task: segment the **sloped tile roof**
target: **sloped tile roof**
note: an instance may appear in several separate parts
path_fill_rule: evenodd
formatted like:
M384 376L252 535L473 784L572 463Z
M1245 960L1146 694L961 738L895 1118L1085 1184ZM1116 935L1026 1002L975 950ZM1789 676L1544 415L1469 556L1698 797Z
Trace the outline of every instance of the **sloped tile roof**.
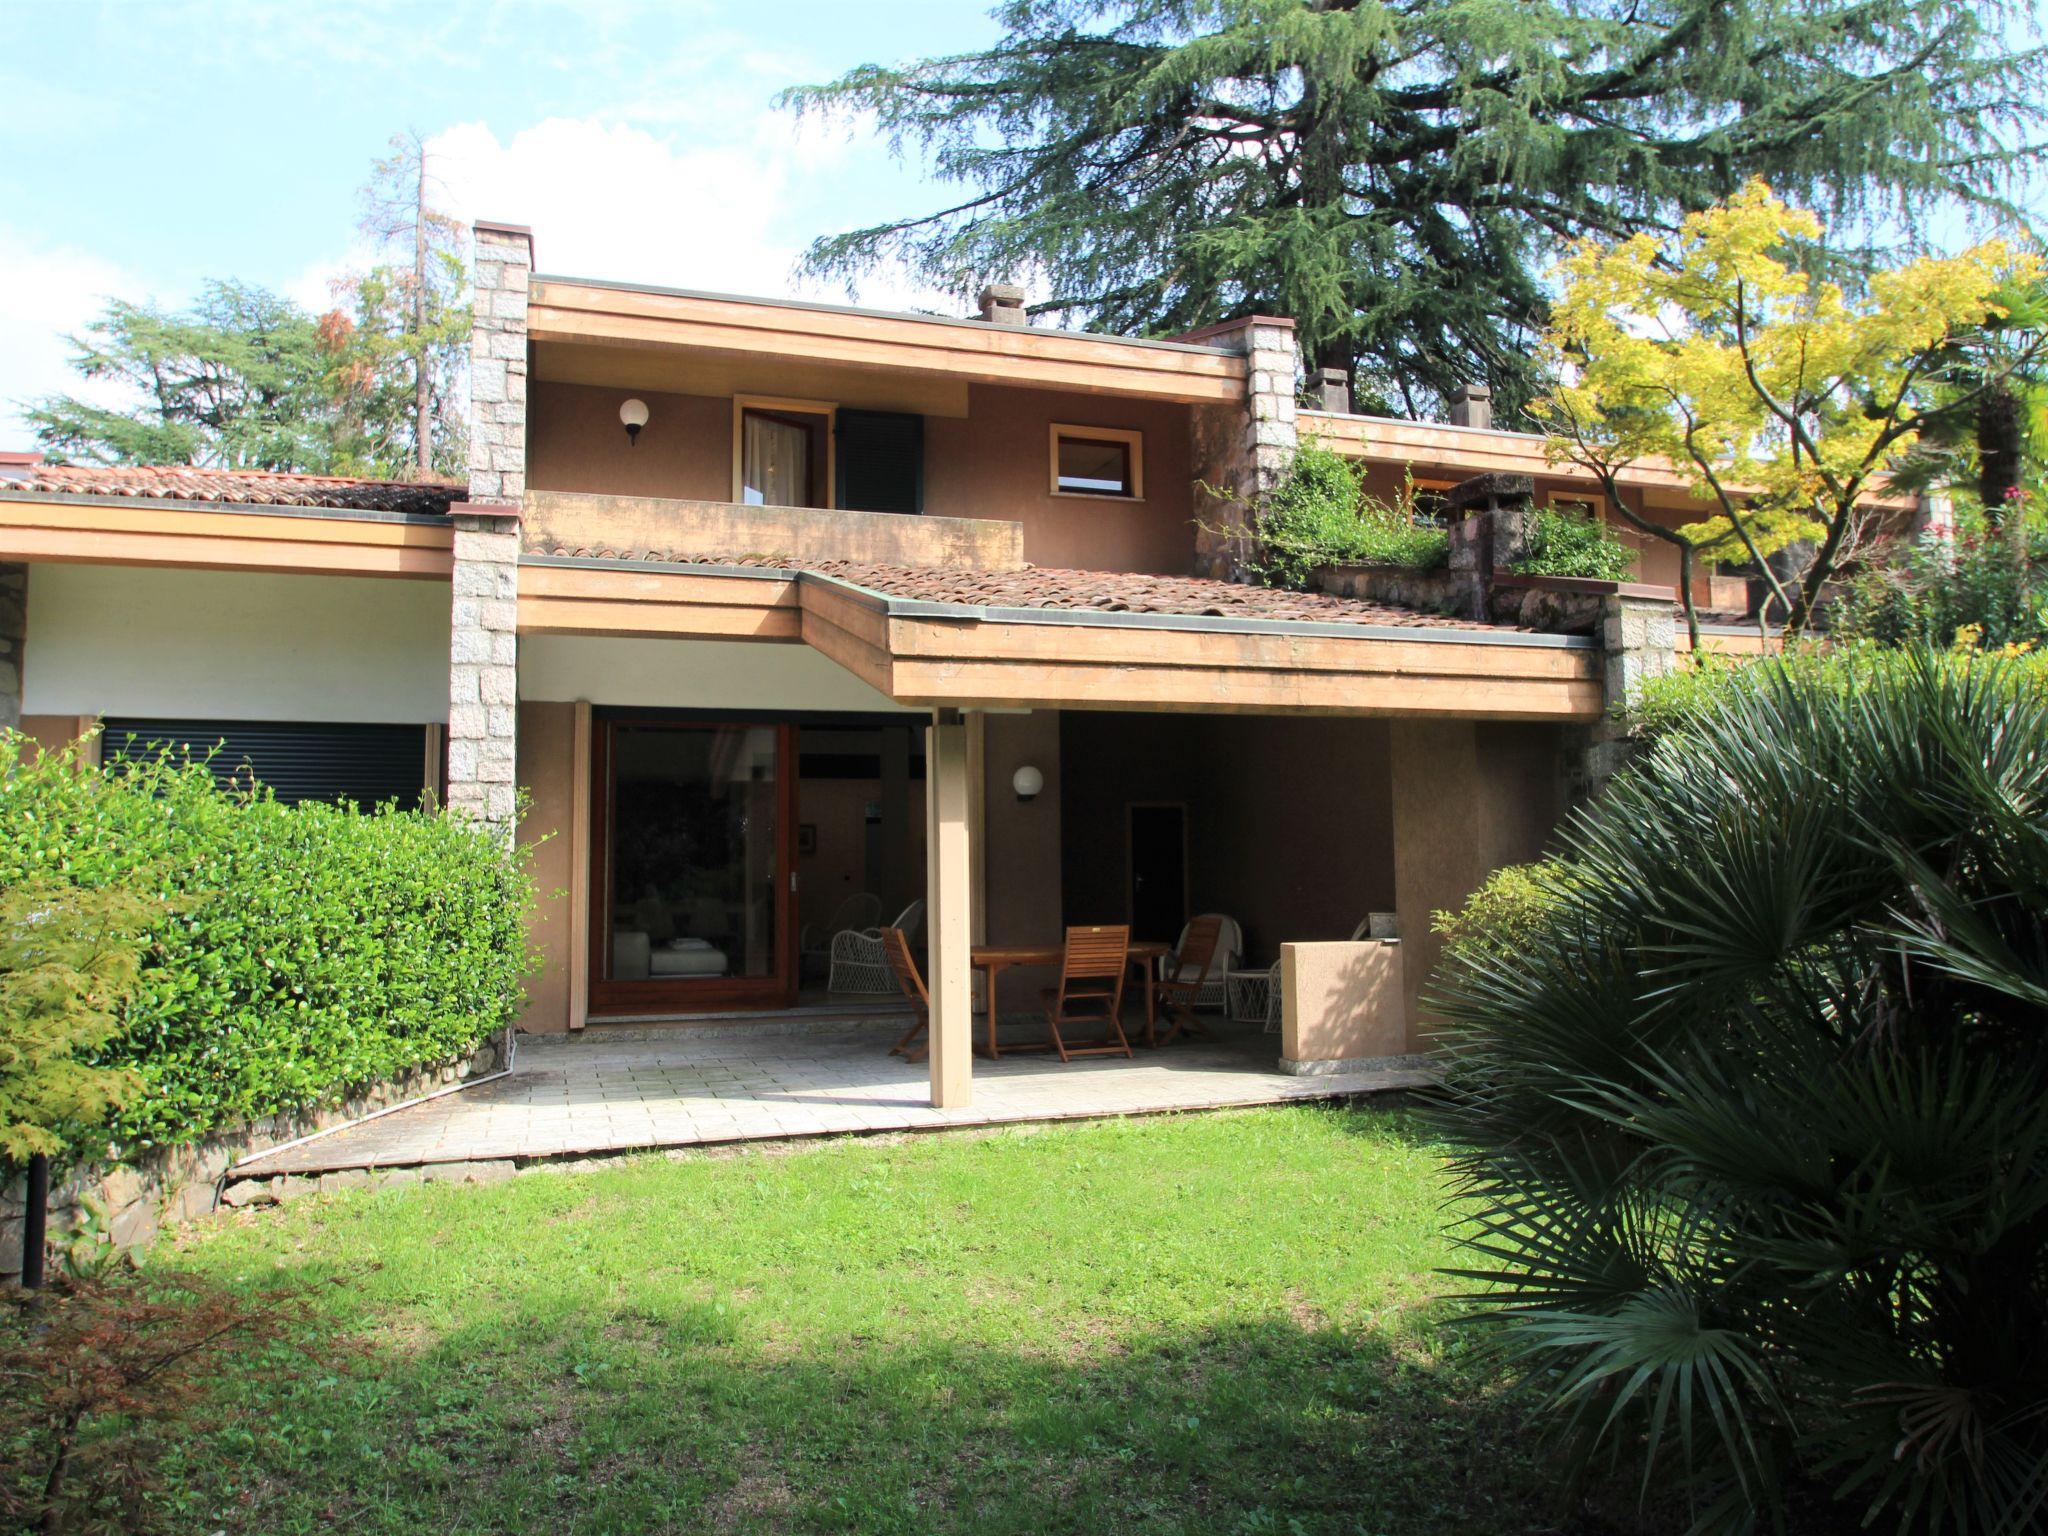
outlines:
M6 482L9 488L54 493L445 515L451 502L465 498L466 486L450 482L409 482L183 466L53 466L40 464L27 467L22 480Z
M955 605L1230 618L1270 621L1446 629L1503 628L1365 599L1314 592L1294 592L1202 578L1027 566L1013 570L987 571L936 569L836 560L803 561L773 557L708 555L557 546L547 552L569 558L664 561L762 568L795 568L838 579L894 598Z

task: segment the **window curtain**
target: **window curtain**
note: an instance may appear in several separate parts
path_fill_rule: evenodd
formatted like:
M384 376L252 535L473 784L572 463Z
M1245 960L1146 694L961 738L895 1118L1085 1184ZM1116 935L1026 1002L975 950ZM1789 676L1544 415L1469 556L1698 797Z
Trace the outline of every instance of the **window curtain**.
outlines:
M743 419L743 492L746 505L808 506L809 502L808 476L810 453L810 433L804 426L750 412Z

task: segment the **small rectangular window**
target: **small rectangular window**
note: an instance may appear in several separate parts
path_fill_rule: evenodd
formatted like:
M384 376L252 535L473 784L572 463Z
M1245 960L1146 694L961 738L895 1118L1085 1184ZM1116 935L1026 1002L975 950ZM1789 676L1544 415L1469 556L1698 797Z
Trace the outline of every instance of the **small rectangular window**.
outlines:
M1052 490L1057 494L1096 496L1134 500L1142 498L1142 436L1133 430L1054 425L1052 429Z

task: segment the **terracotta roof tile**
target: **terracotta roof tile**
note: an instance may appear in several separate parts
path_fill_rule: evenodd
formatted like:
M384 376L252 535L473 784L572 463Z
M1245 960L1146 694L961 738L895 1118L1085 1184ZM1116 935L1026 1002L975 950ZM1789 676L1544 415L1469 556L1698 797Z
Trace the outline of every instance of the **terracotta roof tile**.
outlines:
M1192 577L1033 567L994 571L932 569L837 560L801 561L778 557L711 555L557 546L549 553L574 558L693 562L757 568L800 568L901 599L959 605L1250 619L1256 620L1457 629L1500 628L1370 600L1313 592L1294 592Z
M12 488L38 492L414 513L445 514L451 502L465 497L467 487L451 482L409 482L183 466L34 466Z

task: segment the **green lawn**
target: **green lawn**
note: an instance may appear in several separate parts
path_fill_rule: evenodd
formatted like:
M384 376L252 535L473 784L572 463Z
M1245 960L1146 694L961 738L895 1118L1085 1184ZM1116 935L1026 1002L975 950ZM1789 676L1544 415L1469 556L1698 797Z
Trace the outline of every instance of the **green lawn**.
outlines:
M345 1278L320 1303L346 1350L318 1370L248 1369L218 1387L208 1425L173 1443L163 1466L174 1530L264 1533L1024 1532L1482 1533L1555 1529L1544 1481L1496 1396L1432 1320L1442 1261L1435 1154L1400 1113L1299 1107L994 1134L818 1144L782 1153L634 1160L592 1172L528 1174L504 1185L360 1191L237 1218L190 1235L156 1260L250 1285L289 1275Z

